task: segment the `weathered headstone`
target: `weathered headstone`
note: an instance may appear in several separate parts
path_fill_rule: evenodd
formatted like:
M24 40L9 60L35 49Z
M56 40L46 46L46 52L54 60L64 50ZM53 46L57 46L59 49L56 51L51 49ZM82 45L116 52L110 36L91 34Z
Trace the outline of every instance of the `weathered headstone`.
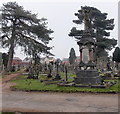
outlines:
M56 75L54 79L55 80L60 80L61 78L61 76L59 74L59 70L58 72L59 67L59 63L60 62L56 61Z
M27 79L33 79L34 75L34 74L32 66L29 66L29 71Z
M65 82L69 81L68 80L67 70L67 66L65 66Z
M53 66L50 62L48 66L49 72L47 76L49 78L53 77L52 76L52 71L53 67L52 69Z

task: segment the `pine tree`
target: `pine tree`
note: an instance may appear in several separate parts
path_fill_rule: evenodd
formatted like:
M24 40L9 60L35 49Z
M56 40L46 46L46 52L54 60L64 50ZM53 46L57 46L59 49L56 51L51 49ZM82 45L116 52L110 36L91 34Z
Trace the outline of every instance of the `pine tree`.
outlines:
M69 55L69 60L70 64L74 64L75 62L76 56L74 48L71 48Z
M120 48L118 47L116 47L114 52L113 53L113 61L118 62L116 63L120 63Z
M7 68L9 72L11 69L13 56L15 48L15 47L20 46L21 46L23 50L27 55L31 55L33 57L37 56L38 58L41 53L48 54L52 54L48 51L52 48L47 46L47 45L52 38L50 36L51 32L52 33L54 32L52 30L47 28L47 23L45 18L38 19L36 14L32 14L31 11L25 11L23 7L18 5L16 2L9 2L5 4L4 3L2 9L1 7L2 13L2 32L0 40L1 44L3 48L9 48L9 53L8 51L9 56L8 59L8 63Z
M2 58L5 69L7 68L8 58L8 54L6 53L2 53Z
M78 19L72 21L76 24L82 25L80 24L84 23L84 10L90 11L89 12L90 22L91 24L89 30L90 28L90 33L92 38L93 36L96 40L96 45L97 47L96 52L96 56L99 57L103 56L107 56L108 54L107 50L109 50L109 51L113 48L114 48L117 43L117 40L113 39L115 38L109 39L108 37L110 36L110 32L109 31L114 29L114 19L107 19L107 15L108 15L107 13L103 13L99 10L97 8L87 6L81 7L80 11L79 9L77 14L76 12L75 15ZM79 40L84 34L84 30L80 30L75 27L73 27L70 32L68 36L75 37L75 39Z

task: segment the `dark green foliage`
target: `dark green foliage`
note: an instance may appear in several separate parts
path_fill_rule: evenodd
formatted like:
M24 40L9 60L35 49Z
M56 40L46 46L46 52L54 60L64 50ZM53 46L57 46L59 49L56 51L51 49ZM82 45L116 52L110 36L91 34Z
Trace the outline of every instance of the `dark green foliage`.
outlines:
M96 52L96 56L99 57L103 56L107 56L108 54L106 50L112 50L113 48L116 44L116 40L114 39L103 38L99 38L96 43L97 46L96 49L97 47Z
M7 68L8 58L8 54L4 53L2 53L2 56L4 67Z
M23 51L28 55L32 56L33 57L39 57L41 53L46 54L51 54L49 50L52 48L47 46L47 45L52 38L50 36L51 33L53 33L53 31L47 28L47 23L45 18L38 19L36 14L33 14L29 11L25 11L22 6L20 6L15 2L9 2L5 4L3 4L2 11L2 35L0 41L3 48L9 47L9 52L8 67L11 67L11 64L15 47L17 46L21 46Z
M69 55L69 60L70 64L74 64L75 62L76 56L74 48L71 48Z
M7 42L10 42L12 38L11 34L12 36L14 33L15 38L14 39L14 46L19 45L23 47L24 47L25 52L29 53L27 54L31 54L33 53L28 51L30 50L32 51L34 50L29 49L34 47L36 51L40 52L47 53L47 50L51 49L44 44L49 44L49 40L52 40L51 36L50 38L49 35L54 32L52 30L48 30L46 25L47 25L46 19L42 18L43 19L37 19L37 15L35 14L33 14L29 11L25 11L22 6L20 6L15 2L8 2L7 4L3 4L2 11L2 29L3 33L2 38L2 45L3 47L7 47L11 44ZM41 39L42 43L38 42L39 39L40 41Z
M116 63L120 63L120 48L118 47L116 47L114 52L113 55L113 61L118 62Z
M114 24L114 19L107 19L107 15L108 15L107 13L103 13L99 10L96 8L87 6L81 7L80 11L79 9L78 12L79 13L75 13L75 17L76 15L78 19L72 21L76 24L80 24L84 23L84 15L83 10L88 10L90 11L89 15L91 24L90 25L90 33L92 38L93 36L96 40L96 45L97 47L96 54L98 57L107 55L107 50L112 50L110 49L114 48L117 43L117 41L113 38L111 39L107 38L111 35L110 34L109 30L113 30L115 25ZM74 37L78 40L80 40L80 39L84 34L84 30L79 30L75 28L77 27L73 27L70 32L69 35L69 36Z

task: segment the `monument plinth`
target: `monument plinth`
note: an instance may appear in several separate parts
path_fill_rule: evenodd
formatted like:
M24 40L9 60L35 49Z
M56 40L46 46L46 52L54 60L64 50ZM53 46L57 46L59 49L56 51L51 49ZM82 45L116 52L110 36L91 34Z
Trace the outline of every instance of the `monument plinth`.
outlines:
M98 72L95 70L83 70L77 69L76 72L76 76L74 81L76 84L80 84L91 85L96 85L101 84L101 79Z

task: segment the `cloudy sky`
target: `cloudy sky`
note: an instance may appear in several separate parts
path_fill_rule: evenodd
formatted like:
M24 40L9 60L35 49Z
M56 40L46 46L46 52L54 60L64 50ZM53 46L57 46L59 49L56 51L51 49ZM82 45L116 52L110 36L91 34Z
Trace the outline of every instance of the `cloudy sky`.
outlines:
M48 19L48 28L52 29L54 32L51 36L55 38L48 44L55 47L51 51L55 56L55 58L61 58L69 57L69 52L72 47L74 48L77 56L79 55L79 49L74 38L68 36L69 33L72 27L82 28L80 27L82 26L77 25L72 22L72 20L76 19L76 16L74 16L74 12L75 14L81 7L82 6L88 6L95 7L101 11L102 12L108 13L108 19L114 18L115 20L115 27L113 31L111 31L111 36L109 37L113 38L118 39L118 0L96 0L16 0L17 3L21 6L23 6L25 10L29 10L33 12L31 13L36 13L38 14L38 18L40 18L44 17ZM24 60L25 56L23 52L21 52L19 48L16 48L15 55L19 57ZM16 1L14 0L2 0L2 3L1 1L0 6L4 3ZM9 51L6 49L2 49L0 46L0 52L5 52Z

